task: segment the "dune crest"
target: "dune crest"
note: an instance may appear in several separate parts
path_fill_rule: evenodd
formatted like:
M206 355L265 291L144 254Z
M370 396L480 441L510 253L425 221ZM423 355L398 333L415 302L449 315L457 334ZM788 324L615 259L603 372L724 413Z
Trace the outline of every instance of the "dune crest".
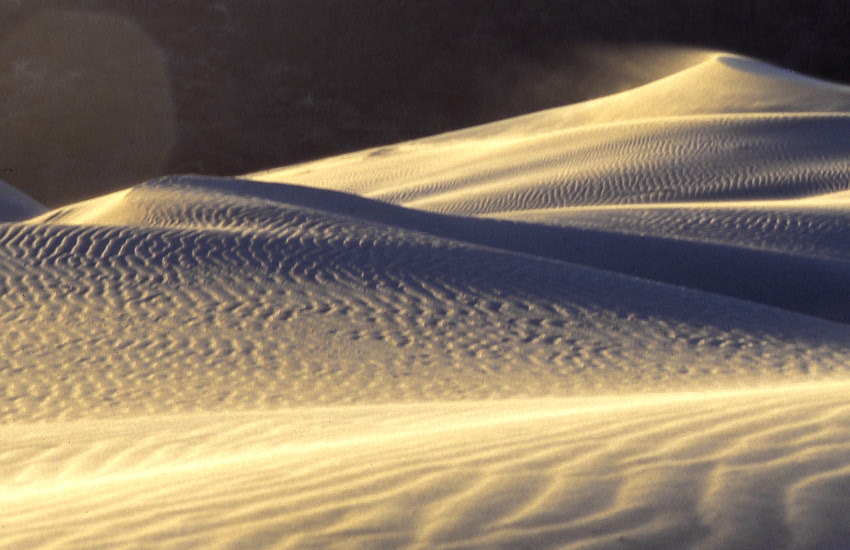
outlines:
M823 83L742 57L710 52L656 82L614 96L471 129L238 178L168 176L49 212L1 188L11 213L0 227L0 350L0 484L3 488L0 548L44 547L269 548L734 548L835 549L848 540L848 385L850 381L850 217L850 97L849 88Z

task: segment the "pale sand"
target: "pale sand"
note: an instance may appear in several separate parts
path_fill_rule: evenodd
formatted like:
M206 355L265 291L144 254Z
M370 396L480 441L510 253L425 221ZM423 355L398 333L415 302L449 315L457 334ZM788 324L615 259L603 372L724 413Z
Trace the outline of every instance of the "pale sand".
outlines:
M2 429L3 541L8 548L698 548L840 548L850 534L846 520L848 483L850 479L850 412L846 382L745 392L722 392L569 400L441 403L425 405L298 409L265 413L162 416L108 422L91 420L40 426L15 425Z
M850 246L847 209L850 174L850 90L726 54L698 53L691 67L620 95L435 137L234 179L170 176L49 212L9 188L0 189L4 220L29 219L0 226L1 348L0 426L0 548L843 548L850 544L850 400Z

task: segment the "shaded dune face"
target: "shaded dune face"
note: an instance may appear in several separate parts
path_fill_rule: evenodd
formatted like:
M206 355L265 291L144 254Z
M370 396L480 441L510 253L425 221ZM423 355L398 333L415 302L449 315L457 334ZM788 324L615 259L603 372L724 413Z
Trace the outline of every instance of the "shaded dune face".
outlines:
M6 349L17 350L7 363L16 398L5 403L6 418L97 415L128 411L163 412L301 404L566 395L617 389L670 388L845 370L847 364L847 326L534 256L479 246L392 225L406 211L372 202L367 219L302 206L318 199L296 187L190 177L161 179L124 192L49 213L28 223L8 226L0 236L6 266L4 322L11 327L45 327L41 330L13 330L5 338ZM321 192L329 204L357 206L343 195ZM102 364L109 364L114 375L103 378ZM629 365L640 356L640 368Z
M705 53L686 68L628 93L440 136L238 178L168 176L50 211L9 189L0 189L0 372L1 547L328 548L812 549L843 548L848 540L848 368L850 364L850 270L847 90L732 55Z
M3 180L0 180L0 219L4 222L22 220L33 217L47 211L47 208Z
M134 24L116 16L82 11L49 10L39 13L0 38L0 120L4 128L0 136L0 169L6 170L2 177L40 199L54 205L65 203L69 197L94 196L106 188L120 188L160 174L175 142L175 123L165 59L158 47Z

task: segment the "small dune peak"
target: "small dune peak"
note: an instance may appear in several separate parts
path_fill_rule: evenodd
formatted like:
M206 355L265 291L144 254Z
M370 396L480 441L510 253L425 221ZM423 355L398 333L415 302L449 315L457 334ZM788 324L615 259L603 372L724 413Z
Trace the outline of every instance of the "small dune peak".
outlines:
M9 222L23 220L41 214L48 209L4 180L0 179L0 222Z
M726 68L731 69L739 73L755 76L802 83L817 86L827 85L833 86L837 89L843 88L847 90L845 86L830 84L816 78L810 77L797 72L749 57L727 53L719 53L714 56L712 62Z
M617 113L622 118L661 116L712 115L742 113L850 112L850 87L829 83L749 57L723 52L715 52L700 62L669 76L615 97L633 109L632 114L623 109Z

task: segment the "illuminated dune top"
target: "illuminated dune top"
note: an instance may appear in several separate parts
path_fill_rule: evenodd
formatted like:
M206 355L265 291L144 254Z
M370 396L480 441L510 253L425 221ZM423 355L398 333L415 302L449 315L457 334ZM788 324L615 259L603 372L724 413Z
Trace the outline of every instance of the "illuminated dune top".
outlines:
M571 107L572 125L581 125L651 118L750 113L754 114L816 112L847 112L850 108L850 87L829 83L749 58L725 53L702 52L691 54L692 65L646 85L617 94Z
M616 95L411 142L255 174L251 178L344 190L415 208L466 215L500 214L520 210L587 205L789 197L844 190L848 181L850 88L818 81L747 58L716 54L693 54L693 64L658 81Z
M689 64L650 84L608 97L429 138L260 173L248 177L344 191L411 208L479 220L522 221L518 226L478 223L479 231L466 233L468 240L735 297L845 322L850 318L850 305L840 297L848 280L848 232L846 192L850 189L850 88L820 81L740 56L701 52L688 54Z

